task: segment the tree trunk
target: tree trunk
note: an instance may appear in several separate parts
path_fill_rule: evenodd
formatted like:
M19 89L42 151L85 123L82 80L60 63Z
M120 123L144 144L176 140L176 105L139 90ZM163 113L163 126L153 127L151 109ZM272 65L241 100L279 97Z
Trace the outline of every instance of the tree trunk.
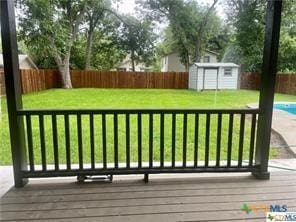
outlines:
M202 62L200 61L201 57L200 52L201 50L206 27L211 13L215 8L216 3L217 5L218 0L214 0L213 4L211 6L208 10L205 16L200 24L198 32L198 37L196 42L195 57L196 62Z
M189 71L190 61L189 52L187 52L186 59L186 61L185 68L187 72Z
M132 49L131 56L132 70L134 73L135 71L135 65L134 56L134 52Z
M201 57L201 52L200 54L201 50L202 37L202 33L201 32L196 42L196 47L195 45L196 49L195 58L196 62L202 62L200 61Z
M85 70L89 70L91 66L91 60L92 50L93 38L93 34L94 34L93 30L89 30L88 33L87 39L87 43L85 55Z
M61 84L62 82L62 87L66 89L72 88L72 85L70 73L70 58L72 43L70 45L68 51L63 59L58 51L56 46L54 43L53 39L50 39L51 46L52 48L51 52L54 59L58 67L59 72L60 76Z
M62 63L59 63L58 68L60 75L62 83L62 87L66 89L72 88L72 83L70 74L70 70L69 66L70 62L69 60L69 56L66 56L66 57Z

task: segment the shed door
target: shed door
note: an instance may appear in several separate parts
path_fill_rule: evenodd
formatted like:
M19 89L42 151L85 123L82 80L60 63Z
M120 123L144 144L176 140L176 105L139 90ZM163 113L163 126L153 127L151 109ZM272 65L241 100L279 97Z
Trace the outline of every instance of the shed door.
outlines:
M218 88L218 68L204 68L203 83L203 89L214 89Z

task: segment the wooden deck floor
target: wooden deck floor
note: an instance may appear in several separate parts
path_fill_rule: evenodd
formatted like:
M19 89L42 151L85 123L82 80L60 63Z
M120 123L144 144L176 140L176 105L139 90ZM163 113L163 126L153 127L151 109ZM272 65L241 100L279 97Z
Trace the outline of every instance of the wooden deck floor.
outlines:
M251 176L230 174L216 177L206 177L202 175L181 175L186 178L167 176L154 176L147 185L138 179L118 177L113 183L96 182L80 184L68 179L50 180L36 180L31 182L25 187L21 189L11 189L0 201L0 220L5 221L109 221L138 221L142 222L149 221L243 221L265 221L265 215L263 211L246 213L241 210L243 204L272 205L270 204L288 205L288 211L296 211L296 172L272 172L271 180L267 181L254 180Z

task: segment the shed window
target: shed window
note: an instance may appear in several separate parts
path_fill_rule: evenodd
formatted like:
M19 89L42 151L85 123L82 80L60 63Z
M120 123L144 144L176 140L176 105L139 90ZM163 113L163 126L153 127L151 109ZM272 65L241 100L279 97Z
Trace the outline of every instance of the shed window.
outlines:
M232 76L232 68L225 68L224 71L224 76Z
M205 63L209 63L210 61L210 56L204 56L204 61Z

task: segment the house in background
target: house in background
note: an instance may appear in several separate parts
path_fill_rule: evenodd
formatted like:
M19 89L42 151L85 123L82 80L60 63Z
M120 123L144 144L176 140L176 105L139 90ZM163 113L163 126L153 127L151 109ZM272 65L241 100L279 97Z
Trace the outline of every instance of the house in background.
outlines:
M187 71L184 65L180 62L180 58L178 52L173 52L171 53L166 55L161 58L161 72L185 72ZM216 63L218 59L217 60L218 53L207 50L205 50L200 62L203 63Z
M33 62L29 56L24 54L20 54L18 57L19 61L19 68L22 69L38 69L38 68L34 62ZM0 54L0 69L3 69L3 54Z
M126 57L121 63L116 66L116 70L119 71L133 71L132 68L132 62L130 58L130 56L126 56ZM148 67L143 63L135 63L135 71L137 72L141 72L150 71L151 69L152 68Z
M18 56L19 62L19 68L22 69L38 69L38 68L34 62L31 59L28 55L21 54ZM3 68L4 67L3 60L3 54L0 54L0 95L4 95L5 93L4 73Z

